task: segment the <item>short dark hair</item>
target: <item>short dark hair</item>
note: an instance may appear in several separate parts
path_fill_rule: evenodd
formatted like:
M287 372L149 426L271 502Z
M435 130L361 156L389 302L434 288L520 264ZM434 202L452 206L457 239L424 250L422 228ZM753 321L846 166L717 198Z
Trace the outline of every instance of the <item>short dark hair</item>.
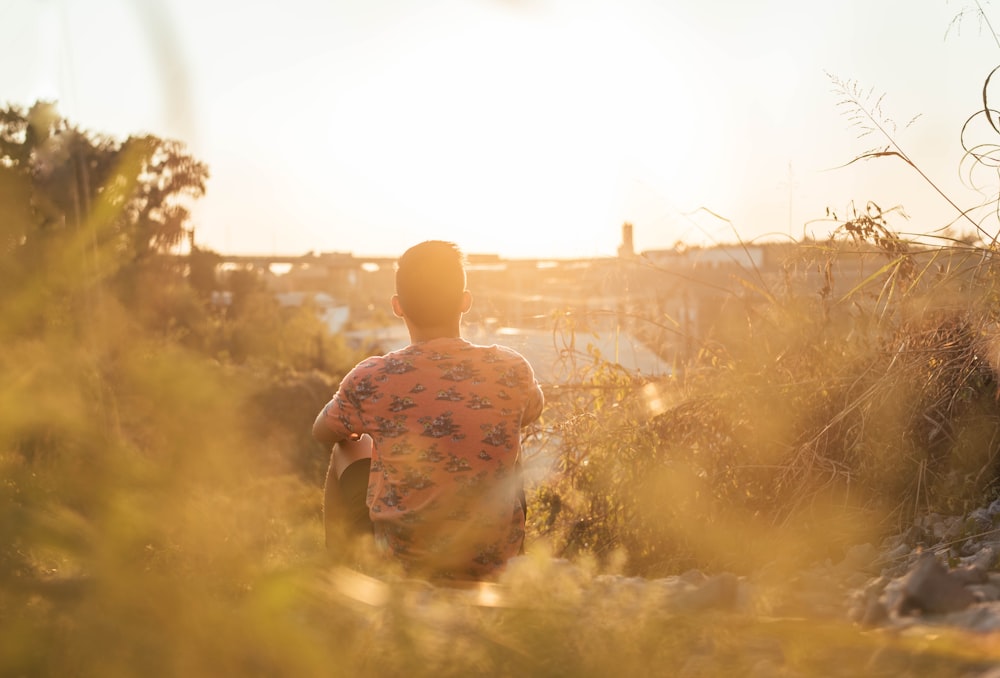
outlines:
M395 278L396 291L403 313L416 325L426 327L444 324L452 321L461 314L461 305L466 286L466 278L463 253L454 243L436 240L423 242L408 249L398 260Z

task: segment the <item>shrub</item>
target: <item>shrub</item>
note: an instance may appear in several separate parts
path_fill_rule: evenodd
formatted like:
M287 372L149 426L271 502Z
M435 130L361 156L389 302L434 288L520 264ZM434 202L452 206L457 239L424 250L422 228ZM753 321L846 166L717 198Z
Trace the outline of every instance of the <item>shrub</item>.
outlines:
M653 379L630 375L595 353L573 388L558 389L545 416L561 445L558 472L533 495L531 528L538 537L552 540L559 555L591 554L604 563L626 554L629 572L653 576L694 567L749 572L774 562L796 565L841 554L846 547L902 529L926 511L961 513L992 499L998 491L997 464L1000 416L996 401L996 313L992 255L964 247L915 248L891 232L875 207L836 230L828 243L787 250L784 279L776 283L753 271L743 289L760 290L731 299L695 357L669 378ZM837 270L854 269L854 279L836 280Z

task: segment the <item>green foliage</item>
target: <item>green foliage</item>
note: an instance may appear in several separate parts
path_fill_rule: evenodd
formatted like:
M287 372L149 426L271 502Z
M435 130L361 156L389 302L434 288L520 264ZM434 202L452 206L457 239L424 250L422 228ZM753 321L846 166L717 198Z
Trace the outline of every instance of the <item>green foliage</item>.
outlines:
M19 345L4 354L4 416L0 426L0 460L4 476L0 558L0 636L20 640L2 652L3 673L41 675L83 671L83 675L154 675L240 673L229 662L273 661L278 647L262 625L263 609L246 619L247 609L264 604L278 585L265 582L276 563L307 562L318 541L318 491L273 461L281 452L267 447L278 442L252 439L248 400L259 386L251 375L236 373L170 345L124 329L106 332L101 350L34 342ZM255 650L233 657L216 651L220 632L260 638Z
M0 213L4 214L0 256L0 308L6 321L1 331L22 335L43 335L50 331L79 331L113 301L109 295L150 315L146 303L157 290L166 290L155 311L159 319L163 304L185 304L177 298L176 287L183 282L170 260L152 255L170 252L185 234L187 214L183 201L203 194L208 168L187 154L178 143L149 136L130 138L123 142L77 129L59 116L53 105L40 102L26 111L13 105L0 111Z
M628 374L592 352L590 365L575 374L574 387L555 390L545 416L561 447L558 473L534 493L531 527L535 535L551 540L558 554L574 557L588 553L604 564L625 558L628 572L649 576L696 568L750 572L770 567L793 568L830 557L839 559L846 548L903 529L924 512L962 513L990 501L999 493L1000 410L997 406L997 314L994 257L964 246L932 248L913 246L892 233L878 207L872 205L835 229L828 243L787 249L782 278L750 280L726 305L703 340L701 351L670 378L650 379Z
M779 606L761 589L738 608L684 608L665 593L693 568L786 578L797 568L899 528L924 511L963 512L998 494L1000 328L996 248L963 242L933 249L908 242L891 231L884 211L873 204L836 225L831 240L788 248L781 275L746 274L719 307L697 343L687 336L672 376L656 379L629 373L590 348L583 359L568 349L570 380L550 390L540 436L559 450L557 472L530 493L529 554L511 566L500 586L450 590L399 579L346 541L323 554L319 490L328 457L309 436L310 421L356 356L321 327L312 308L281 308L253 270L217 275L218 255L194 248L187 258L169 257L186 233L184 200L203 193L208 170L176 144L148 136L120 142L71 127L50 105L0 109L0 465L0 674L108 676L323 675L856 675L956 675L998 660L995 646L943 632L928 640L860 633L845 623L760 617ZM684 327L655 304L643 337L662 339ZM913 163L895 146L863 157L890 155ZM231 292L231 304L219 304L218 291Z
M46 245L46 238L73 239L95 259L93 269L107 275L125 265L142 261L151 254L168 252L182 241L188 215L183 200L203 195L208 174L207 167L189 155L179 143L151 136L131 137L123 142L80 130L61 118L52 104L38 102L27 112L13 105L0 112L0 164L5 170L2 209L18 217L7 239L16 245L18 258L32 260Z

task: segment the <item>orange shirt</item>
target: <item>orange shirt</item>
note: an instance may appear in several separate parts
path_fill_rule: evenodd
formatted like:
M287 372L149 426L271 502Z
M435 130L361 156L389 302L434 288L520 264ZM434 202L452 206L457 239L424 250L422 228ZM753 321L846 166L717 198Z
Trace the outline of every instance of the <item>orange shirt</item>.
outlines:
M478 346L459 338L442 338L410 345L404 349L362 361L343 379L335 396L325 407L325 423L334 431L349 438L368 433L374 441L367 501L378 546L402 563L408 571L449 578L487 578L499 570L519 549L524 537L524 516L519 499L521 480L515 467L520 455L520 428L539 417L544 399L529 363L518 353L502 346Z

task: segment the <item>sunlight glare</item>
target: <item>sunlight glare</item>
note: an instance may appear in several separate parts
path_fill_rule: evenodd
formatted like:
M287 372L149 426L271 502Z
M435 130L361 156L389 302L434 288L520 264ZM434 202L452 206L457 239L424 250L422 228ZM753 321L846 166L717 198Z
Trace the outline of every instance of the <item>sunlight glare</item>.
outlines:
M446 237L482 243L475 251L511 250L512 243L523 243L524 253L540 245L563 256L613 250L630 197L622 192L622 178L650 169L645 178L681 199L692 176L692 155L704 153L704 125L711 125L712 115L693 106L689 88L664 48L642 40L624 13L611 7L590 7L570 14L499 14L481 9L461 32L440 29L393 62L383 63L376 77L356 83L334 105L326 132L331 156L338 179L393 200L369 201L379 206L365 218L402 227L436 225ZM418 219L398 214L399 207Z
M389 600L390 593L386 584L375 578L351 569L339 566L332 569L330 576L330 582L334 589L349 598L373 607L380 607L386 605Z
M669 409L667 401L658 384L654 382L649 382L642 387L642 395L650 417L655 417L661 415Z

